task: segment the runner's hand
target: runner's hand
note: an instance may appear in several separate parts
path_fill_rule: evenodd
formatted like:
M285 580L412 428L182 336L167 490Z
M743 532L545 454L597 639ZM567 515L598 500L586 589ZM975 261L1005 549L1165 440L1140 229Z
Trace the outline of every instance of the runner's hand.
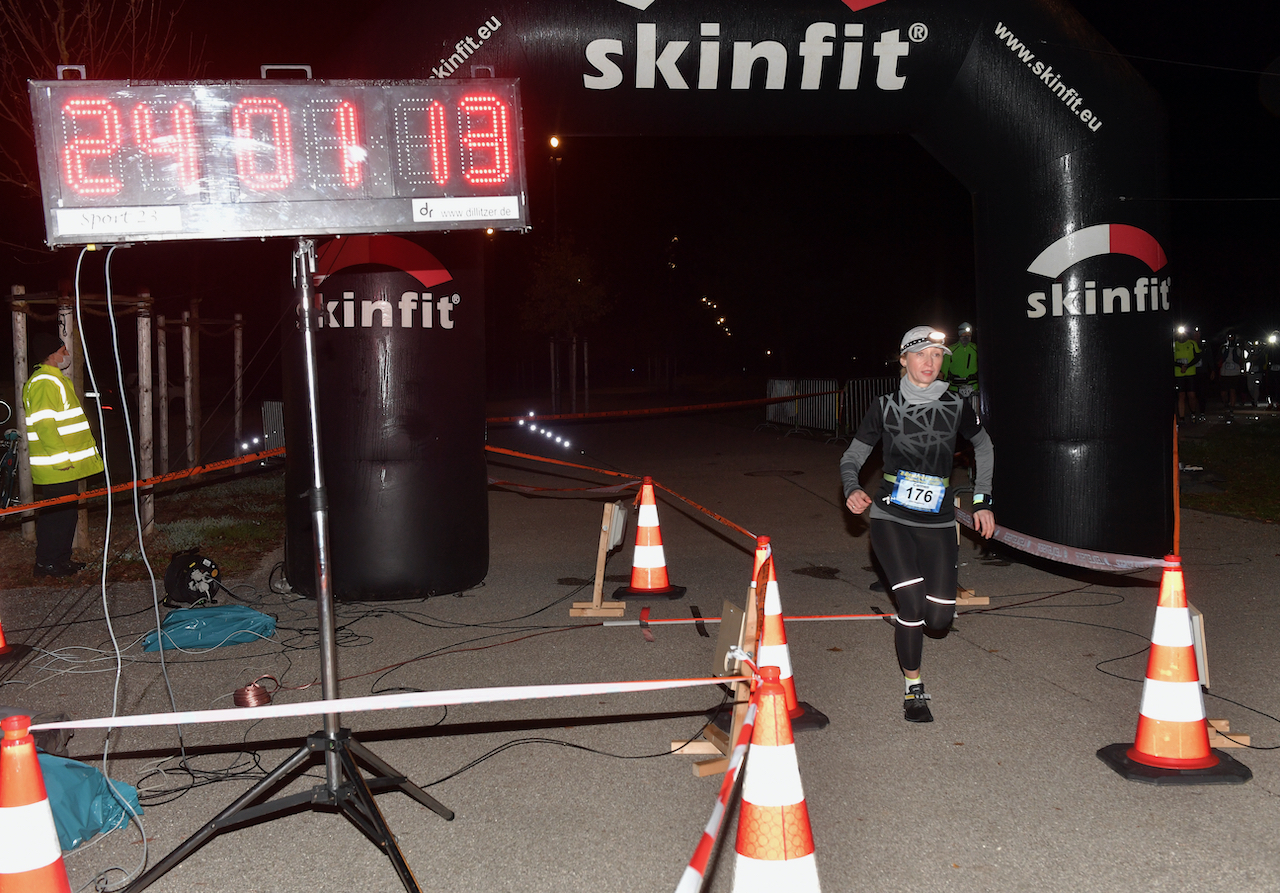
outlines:
M859 489L852 492L846 501L846 506L853 514L861 514L871 505L872 501L865 491Z
M993 511L986 509L979 509L973 513L973 521L975 530L982 536L989 539L994 533L996 526Z

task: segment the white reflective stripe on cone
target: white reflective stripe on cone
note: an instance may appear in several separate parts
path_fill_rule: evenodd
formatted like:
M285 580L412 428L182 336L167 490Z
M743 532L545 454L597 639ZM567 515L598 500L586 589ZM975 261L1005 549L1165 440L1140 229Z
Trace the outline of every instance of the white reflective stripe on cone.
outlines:
M747 767L741 795L744 800L760 807L775 807L796 805L805 799L794 744L773 746L752 745L748 754Z
M639 510L637 525L643 527L655 527L659 526L658 515L656 505L650 504L641 504Z
M786 643L779 645L760 645L757 661L757 666L775 666L779 668L780 679L786 679L793 676L792 666L789 657L789 649Z
M44 868L61 858L61 850L49 801L45 799L29 805L0 808L0 874L14 874Z
M733 888L733 893L818 893L820 886L814 853L788 860L759 860L737 854Z
M665 559L662 545L652 545L648 546L639 545L635 547L635 554L633 560L633 567L653 568L665 566Z
M764 613L767 615L779 615L782 613L778 586L776 580L772 580L767 583Z
M1152 640L1152 644L1177 647L1193 646L1193 640L1189 609L1182 608L1157 607Z
M1195 722L1205 720L1206 716L1199 682L1165 682L1148 678L1145 681L1140 709L1141 714L1151 719L1170 722Z

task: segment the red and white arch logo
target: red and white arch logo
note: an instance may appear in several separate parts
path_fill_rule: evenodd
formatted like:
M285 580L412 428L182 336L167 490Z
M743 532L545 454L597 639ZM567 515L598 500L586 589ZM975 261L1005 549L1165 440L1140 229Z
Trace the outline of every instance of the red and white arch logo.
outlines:
M1115 223L1089 226L1064 236L1045 248L1026 270L1053 280L1048 293L1041 291L1033 292L1027 296L1027 317L1032 318L1140 312L1169 310L1170 277L1139 276L1132 286L1099 286L1095 280L1085 280L1083 289L1065 289L1060 277L1072 266L1087 259L1108 254L1125 254L1143 261L1154 274L1167 266L1167 256L1158 241L1147 232L1135 226Z

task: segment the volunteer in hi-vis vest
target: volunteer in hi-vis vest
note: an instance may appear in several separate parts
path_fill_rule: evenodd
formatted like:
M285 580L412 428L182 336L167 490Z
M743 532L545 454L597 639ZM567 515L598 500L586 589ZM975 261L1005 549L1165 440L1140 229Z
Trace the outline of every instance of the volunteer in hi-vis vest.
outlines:
M50 499L77 493L79 480L104 471L103 463L72 382L63 374L71 365L69 351L57 335L49 332L36 332L31 336L29 353L37 362L23 389L23 395L32 481L41 488L41 498ZM71 576L85 565L72 559L72 547L77 521L78 503L68 502L40 510L36 522L37 542L34 576Z
M1188 337L1188 329L1184 326L1178 326L1174 349L1175 366L1174 371L1175 389L1177 393L1177 415L1180 422L1187 421L1187 408L1189 403L1193 421L1199 416L1197 389L1198 382L1197 375L1200 360L1201 350L1195 339Z
M971 403L976 414L979 410L978 391L978 373L977 346L972 342L973 328L971 324L963 321L958 330L959 342L951 347L952 353L944 357L940 377L948 381L950 390Z

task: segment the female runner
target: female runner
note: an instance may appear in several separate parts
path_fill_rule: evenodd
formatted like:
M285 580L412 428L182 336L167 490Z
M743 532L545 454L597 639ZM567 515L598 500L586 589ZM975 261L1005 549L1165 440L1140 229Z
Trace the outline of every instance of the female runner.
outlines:
M958 553L951 477L957 433L965 437L974 447L975 463L973 505L974 527L986 539L995 532L991 492L994 447L969 402L948 391L948 383L937 379L944 354L950 354L942 333L919 325L902 336L899 361L904 370L898 391L882 397L868 411L839 465L847 509L858 515L870 508L872 546L886 574L896 601L895 646L905 685L904 716L910 723L933 721L920 672L924 629L945 634L954 618ZM883 442L883 472L872 499L858 478L864 463L878 442Z

